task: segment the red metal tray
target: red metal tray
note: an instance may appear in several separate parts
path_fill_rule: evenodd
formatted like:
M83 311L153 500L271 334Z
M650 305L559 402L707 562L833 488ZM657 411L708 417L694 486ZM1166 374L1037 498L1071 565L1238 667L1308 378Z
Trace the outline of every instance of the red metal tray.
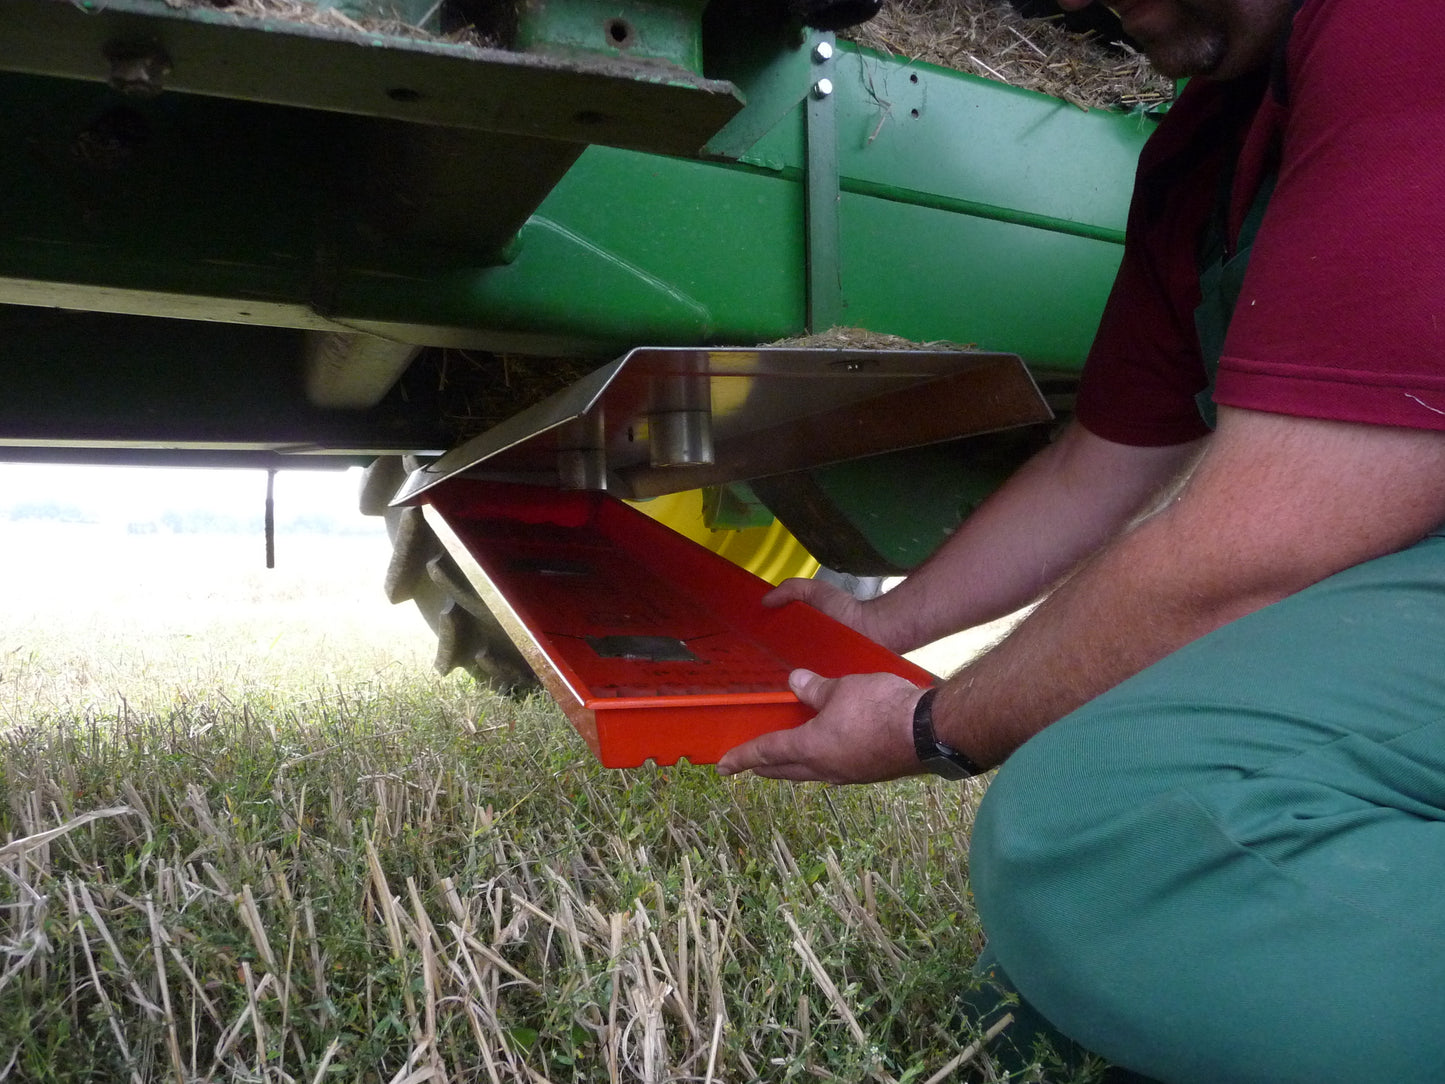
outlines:
M936 681L933 675L802 603L769 610L759 603L770 585L606 494L456 479L431 492L428 516L594 753L607 767L634 767L650 759L660 763L715 763L727 750L764 732L800 725L812 715L787 686L788 671L801 666L831 678L858 672L894 672L923 687Z

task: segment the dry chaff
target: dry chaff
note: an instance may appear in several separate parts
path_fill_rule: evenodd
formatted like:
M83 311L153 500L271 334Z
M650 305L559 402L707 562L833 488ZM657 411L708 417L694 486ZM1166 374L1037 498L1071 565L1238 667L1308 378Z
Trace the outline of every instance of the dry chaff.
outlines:
M1004 0L891 0L874 19L847 32L847 36L861 45L883 53L931 63L1062 98L1081 107L1146 107L1170 100L1174 83L1154 71L1146 59L1126 46L1108 46L1085 34L1071 33L1056 19L1025 19Z

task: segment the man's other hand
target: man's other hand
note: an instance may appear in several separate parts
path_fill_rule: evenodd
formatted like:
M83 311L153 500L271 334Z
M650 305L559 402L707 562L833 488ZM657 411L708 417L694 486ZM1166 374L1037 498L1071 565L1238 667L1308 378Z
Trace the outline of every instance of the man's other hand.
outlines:
M921 772L912 739L912 711L923 691L897 675L878 673L827 679L806 670L794 670L790 676L790 686L801 701L819 714L799 727L767 733L726 753L716 768L724 776L747 770L767 778L840 783L872 783Z
M763 605L772 608L780 607L794 601L804 602L836 621L896 652L900 651L897 634L884 626L880 609L868 602L861 601L836 585L820 579L791 578L785 580L762 598Z

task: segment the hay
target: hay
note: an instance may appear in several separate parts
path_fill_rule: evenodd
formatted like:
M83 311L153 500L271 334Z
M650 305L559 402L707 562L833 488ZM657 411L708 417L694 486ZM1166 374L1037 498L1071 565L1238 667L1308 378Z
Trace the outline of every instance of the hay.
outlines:
M976 349L976 344L963 344L947 341L916 342L897 335L874 332L863 328L835 326L823 332L773 341L763 345L774 347L855 350L901 350L966 351Z
M455 349L443 349L438 352L438 390L442 397L441 422L448 435L459 442L488 430L515 414L546 399L580 380L598 366L598 362L589 359L508 354L493 354Z
M336 7L319 7L314 0L166 0L171 7L208 7L246 18L278 20L356 34L374 34L425 41L467 44L484 47L498 47L501 43L496 34L485 32L470 24L446 33L437 33L395 18L353 18ZM437 0L436 11L441 9L443 0Z
M923 61L1059 97L1081 107L1146 107L1170 100L1174 83L1154 72L1145 58L1124 46L1106 46L1087 34L1070 33L1057 18L1039 19L1021 17L1005 0L890 0L873 20L844 32L843 36L882 53ZM335 7L319 8L313 0L166 0L173 7L206 6L247 18L275 19L346 32L506 48L513 34L514 5L506 0L436 0L443 33L438 33L395 19L354 19Z
M852 41L882 53L927 62L1058 97L1080 107L1145 108L1168 101L1173 95L1173 82L1153 71L1146 58L1124 45L1106 46L1087 34L1070 33L1058 19L1025 19L1003 0L891 0L874 19L845 33Z

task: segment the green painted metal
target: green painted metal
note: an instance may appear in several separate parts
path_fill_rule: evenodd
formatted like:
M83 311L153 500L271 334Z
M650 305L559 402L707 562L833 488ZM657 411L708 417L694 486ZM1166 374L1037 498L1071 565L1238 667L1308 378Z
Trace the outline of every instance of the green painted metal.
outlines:
M374 410L338 417L306 405L300 378L301 330L360 331L433 347L606 359L637 344L753 344L840 322L925 341L944 338L1022 354L1037 372L1077 372L1117 262L1133 161L1149 124L842 47L828 63L833 95L809 96L820 70L807 43L770 28L765 48L710 55L707 74L736 77L750 105L724 128L742 98L734 85L681 70L682 39L662 47L668 62L576 52L564 58L316 32L152 0L109 0L86 15L68 0L0 0L0 146L0 234L0 445L101 446L123 441L260 455L309 444L337 454L440 446L439 404L421 384ZM902 567L914 561L915 541L876 534L892 513L897 463L829 473L824 487L837 509ZM574 50L570 37L602 18L664 24L697 3L607 6L574 0L539 13L531 48ZM161 95L140 99L108 87L107 45L157 35L173 63ZM934 466L916 501L953 523L979 476ZM214 403L174 388L227 388ZM60 380L20 381L37 364ZM93 311L72 322L46 305ZM731 162L688 158L711 136L707 153Z
M25 151L0 157L0 281L0 300L293 327L337 327L338 299L351 279L383 277L392 293L424 290L427 280L496 263L549 187L564 175L580 150L576 145L184 95L135 100L89 82L0 74L0 100L27 102L29 109L0 111L0 142ZM507 160L518 172L496 173L487 164ZM471 318L459 312L449 322L466 326Z
M1036 372L1076 372L1080 369L1120 257L1120 247L1090 239L846 194L843 201L845 294L849 299L848 322L926 342L938 338L1021 354ZM948 267L947 273L930 275L928 268Z
M161 0L5 0L0 5L0 70L105 83L114 77L109 55L118 48L154 50L164 59L158 89L432 125L677 154L694 154L742 105L732 84L703 78L678 65L600 55L548 56L369 32L361 34L292 20L248 18L202 4L173 7Z
M665 345L693 343L750 344L797 334L802 330L805 310L803 203L801 184L767 173L692 161L636 155L604 148L590 148L556 188L521 234L516 261L478 277L478 295L497 316L535 328L606 323L614 347L629 347L641 342ZM654 302L631 309L614 303L612 282L592 280L590 271L576 265L580 258L638 283L632 298L646 288ZM533 303L547 306L547 315L538 321L524 310ZM571 290L551 289L548 283L566 282Z
M920 63L906 64L865 51L846 49L838 56L840 86L856 90L840 97L840 173L858 185L873 185L877 191L926 192L957 203L956 209L972 214L984 209L1009 209L1008 220L1122 242L1135 157L1155 123L1144 116L1121 115L1102 110L1085 112L1061 100Z
M705 0L656 0L649 2L623 2L619 0L523 0L517 6L517 47L525 51L570 55L600 54L609 57L663 61L695 73L702 73L703 62L700 20Z
M409 381L407 403L395 398L378 407L362 411L325 410L309 405L298 388L299 338L280 328L235 326L201 321L171 321L0 305L0 459L16 447L181 449L191 452L236 451L356 456L439 447L449 438L440 424L436 391L425 381Z
M953 444L916 449L821 468L811 473L814 481L832 504L833 512L851 524L876 555L877 564L848 569L871 574L900 574L915 567L933 553L943 542L1016 467L1023 456L1040 446L1036 435L1020 434L972 439Z
M836 62L839 118L840 174L845 191L1121 243L1137 153L1156 123L1146 115L1126 115L1103 110L1085 112L1060 100L919 62L907 63L841 42ZM785 172L801 164L802 120L796 117L772 128L747 151L744 161Z
M438 147L428 129L375 129L376 121L180 95L133 103L94 83L0 75L0 98L31 102L30 111L0 111L0 141L26 151L0 160L0 301L285 327L369 331L410 342L529 352L603 355L638 342L751 341L795 333L802 323L801 186L774 177L593 147L578 170L563 177L574 149L548 141L516 147L509 138L454 132ZM525 172L520 193L485 165L501 154ZM524 197L560 177L563 183L534 219Z
M1103 241L1119 245L1123 244L1123 229L1110 226L1104 226L1021 210L1015 207L983 203L856 178L847 178L841 182L841 188L852 194L974 217Z
M31 106L0 114L0 138L27 153L0 157L0 182L11 195L0 211L0 300L332 330L355 328L411 342L552 353L604 353L639 343L752 342L799 333L807 322L803 105L750 153L777 161L779 168L729 166L592 148L572 168L569 145L186 95L132 101L91 82L0 75L0 98ZM1128 118L1084 114L1038 97L936 71L923 72L929 101L960 95L949 109L980 126L883 127L862 104L911 74L907 66L843 51L832 97L840 122L837 260L813 236L814 304L834 302L824 323L856 323L922 340L949 338L1022 353L1039 368L1067 369L1078 365L1119 250L1108 239L1122 221L1122 199L1079 201L1077 192L1122 189L1144 130ZM1000 128L981 126L989 102L1031 133L1073 124L1108 153L1062 155L1065 135L1055 132L1035 154L1032 136L1002 156ZM906 151L918 177L937 176L926 200L888 181ZM1037 212L1043 190L1056 191L1068 215ZM846 307L816 284L831 281L835 264ZM561 178L530 222L531 200ZM1015 206L999 204L1008 191L1021 194Z
M721 486L706 487L702 492L704 525L710 530L740 530L769 527L773 524L775 517L759 499L751 487L740 482Z
M796 110L809 93L814 77L815 61L812 54L812 39L789 26L779 24L750 27L748 33L734 32L716 37L709 54L717 70L746 90L746 108L733 117L704 147L704 155L733 160L745 159L751 148Z

